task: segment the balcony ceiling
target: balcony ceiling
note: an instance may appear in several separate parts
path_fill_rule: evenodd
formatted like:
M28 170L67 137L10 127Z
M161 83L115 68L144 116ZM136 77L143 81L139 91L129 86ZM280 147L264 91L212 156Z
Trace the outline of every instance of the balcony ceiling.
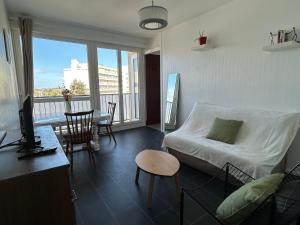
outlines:
M159 32L147 31L141 30L138 26L138 20L137 10L152 3L150 0L5 0L6 6L10 14L14 15L18 15L22 14L49 21L69 24L84 25L109 31L127 34L138 37L150 38ZM232 0L155 0L154 5L161 5L167 8L169 12L169 27L180 23L214 9Z

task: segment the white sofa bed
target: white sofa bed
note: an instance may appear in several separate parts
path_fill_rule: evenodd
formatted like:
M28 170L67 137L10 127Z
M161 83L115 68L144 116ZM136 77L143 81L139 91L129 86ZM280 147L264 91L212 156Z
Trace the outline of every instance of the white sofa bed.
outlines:
M199 169L201 163L208 164L213 167L222 168L227 161L242 169L253 177L258 178L271 173L278 167L285 157L287 151L297 132L299 124L299 113L289 113L266 111L242 108L230 108L204 103L196 103L187 119L179 129L166 135L163 142L163 147L178 157L181 161ZM216 117L224 119L242 120L243 124L238 134L236 141L234 145L208 139L206 137Z

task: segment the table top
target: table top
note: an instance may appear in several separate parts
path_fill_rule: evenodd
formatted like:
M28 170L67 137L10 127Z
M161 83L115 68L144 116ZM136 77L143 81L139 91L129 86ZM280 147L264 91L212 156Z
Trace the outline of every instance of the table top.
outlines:
M55 124L59 124L66 123L66 118L63 112L58 114L46 115L40 118L34 119L34 125L38 125L36 126L42 125ZM99 110L94 110L93 118L96 119L102 120L109 119L110 116L111 115L106 112L102 112Z
M173 176L178 172L180 165L180 164L176 157L166 152L155 150L146 149L138 154L136 157L135 161L138 167L146 172L156 175L163 176Z
M48 148L57 147L57 150L53 153L45 155L21 159L23 160L18 160L18 155L17 151L18 147L13 147L5 148L0 150L0 183L5 180L14 178L43 171L61 167L69 167L69 162L51 126L41 126L35 128L35 135L40 136L41 140L41 146ZM20 131L14 131L13 133L9 132L8 133L4 143L17 139L21 137Z

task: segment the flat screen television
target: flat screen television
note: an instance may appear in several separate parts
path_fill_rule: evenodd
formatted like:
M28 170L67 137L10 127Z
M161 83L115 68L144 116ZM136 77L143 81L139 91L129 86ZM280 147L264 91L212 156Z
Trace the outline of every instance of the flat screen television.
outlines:
M25 98L22 105L22 109L19 112L20 122L20 126L22 134L24 138L23 146L27 149L30 149L35 147L35 140L33 124L32 109L31 107L32 105L31 97L29 95L25 97Z

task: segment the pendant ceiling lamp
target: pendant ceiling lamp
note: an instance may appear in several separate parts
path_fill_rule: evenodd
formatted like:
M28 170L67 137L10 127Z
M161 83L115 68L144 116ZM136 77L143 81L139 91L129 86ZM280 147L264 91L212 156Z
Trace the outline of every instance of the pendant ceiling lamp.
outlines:
M167 26L168 24L168 20L167 22L168 16L168 12L166 8L159 6L155 6L152 0L152 5L140 9L138 12L140 19L139 25L142 29L149 30L158 30L163 28Z

